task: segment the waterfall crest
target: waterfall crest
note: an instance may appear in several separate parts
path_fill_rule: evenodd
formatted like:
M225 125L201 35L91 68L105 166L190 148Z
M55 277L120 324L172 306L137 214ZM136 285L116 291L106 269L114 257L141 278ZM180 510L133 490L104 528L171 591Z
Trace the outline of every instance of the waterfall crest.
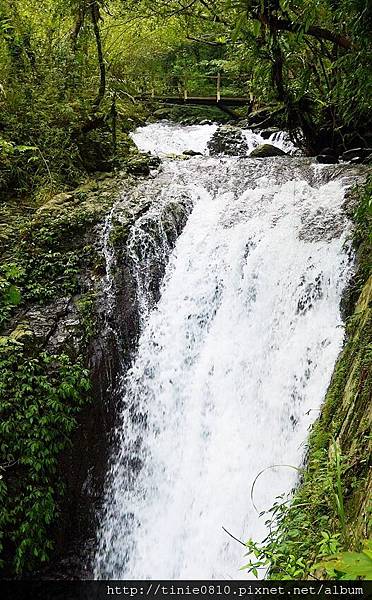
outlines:
M149 309L148 288L142 274L138 292L143 319L137 354L122 383L122 407L116 447L107 480L105 504L95 560L95 577L118 579L239 579L243 548L224 533L223 526L241 539L263 539L266 529L251 503L250 492L253 480L263 468L281 463L300 466L309 427L318 414L344 335L339 306L342 293L353 269L348 237L351 228L342 208L345 186L351 182L347 172L333 166L315 167L308 158L286 157L259 160L229 157L212 158L205 155L178 161L166 159L154 181L161 179L163 195L168 202L177 202L183 193L194 208L170 255L157 304ZM215 126L184 128L159 124L140 129L132 136L141 149L164 154L176 146L178 153L187 148L203 152ZM270 469L259 478L255 490L255 503L260 510L268 509L278 494L289 492L297 480L294 469ZM138 244L138 224L129 244L133 266L140 270L144 244ZM161 229L157 230L159 256L164 260ZM254 134L247 135L253 146L258 144ZM288 143L278 135L279 143Z

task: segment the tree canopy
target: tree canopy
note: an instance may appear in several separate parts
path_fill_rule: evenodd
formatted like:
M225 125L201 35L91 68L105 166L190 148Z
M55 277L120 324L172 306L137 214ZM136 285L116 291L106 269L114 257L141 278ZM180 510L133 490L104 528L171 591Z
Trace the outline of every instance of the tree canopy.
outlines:
M364 135L370 118L372 5L370 0L232 0L128 0L0 0L0 127L1 159L0 184L3 191L11 187L20 193L43 184L52 188L76 184L82 172L113 161L123 143L120 131L127 131L143 112L143 106L137 97L168 91L179 92L185 80L192 89L202 94L212 91L214 75L222 73L222 84L229 94L245 94L251 97L254 108L274 104L282 109L284 125L291 129L302 128L309 152L331 143L348 145ZM119 118L119 137L111 135Z

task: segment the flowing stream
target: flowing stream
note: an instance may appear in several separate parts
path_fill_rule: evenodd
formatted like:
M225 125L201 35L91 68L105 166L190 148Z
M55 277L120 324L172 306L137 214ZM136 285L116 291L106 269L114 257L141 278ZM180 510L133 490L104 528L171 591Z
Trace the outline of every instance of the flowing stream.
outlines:
M252 483L260 471L274 465L301 465L309 426L316 418L345 336L339 308L342 292L353 270L349 241L350 225L342 208L345 188L353 180L346 166L316 166L311 159L296 156L261 159L209 156L205 146L217 127L213 125L183 127L161 123L138 129L132 136L140 149L162 155L190 150L204 153L184 160L164 158L158 172L138 186L137 193L151 200L154 213L182 201L191 213L174 249L168 250L160 227L154 236L145 228L145 216L133 229L129 242L132 265L139 271L139 305L142 312L142 330L132 367L123 378L122 414L117 433L117 442L106 484L106 495L95 560L95 577L121 579L240 579L244 549L223 531L224 527L241 540L264 538L264 519L260 519L250 499ZM279 467L265 470L256 483L253 500L260 511L269 508L278 494L290 492L296 482L296 471L290 468ZM152 268L145 259L149 236L152 240L151 253L167 264L159 298L156 304L146 282ZM283 134L270 141L288 150L293 149ZM260 135L244 132L251 148L262 142Z

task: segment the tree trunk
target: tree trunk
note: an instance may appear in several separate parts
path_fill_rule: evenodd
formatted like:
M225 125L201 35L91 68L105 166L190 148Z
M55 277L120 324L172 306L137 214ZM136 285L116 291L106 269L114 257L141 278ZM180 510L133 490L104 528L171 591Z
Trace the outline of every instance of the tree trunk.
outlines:
M277 92L278 100L283 101L286 99L286 92L284 84L283 75L283 69L284 59L282 49L281 49L276 30L273 33L273 57L272 78L272 82Z
M76 53L77 47L77 43L78 37L82 28L84 24L85 17L87 8L85 0L83 0L80 4L77 15L74 28L71 32L71 46L73 53Z
M94 100L93 107L94 112L97 111L104 97L106 90L106 68L104 59L103 55L102 44L99 25L100 16L99 7L97 0L92 0L90 7L91 11L91 15L93 26L96 43L97 53L100 75L100 83L98 93L96 99Z

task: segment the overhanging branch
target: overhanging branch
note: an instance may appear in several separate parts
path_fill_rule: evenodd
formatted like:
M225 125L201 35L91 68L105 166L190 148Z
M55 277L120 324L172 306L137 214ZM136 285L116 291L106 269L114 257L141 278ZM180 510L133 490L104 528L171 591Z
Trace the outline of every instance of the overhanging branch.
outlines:
M351 50L353 46L351 39L346 36L331 31L322 27L316 26L311 26L304 30L301 25L295 24L287 20L281 19L270 15L270 19L265 15L261 14L256 18L272 31L287 31L293 33L299 33L302 31L306 34L324 40L329 41L345 49Z

